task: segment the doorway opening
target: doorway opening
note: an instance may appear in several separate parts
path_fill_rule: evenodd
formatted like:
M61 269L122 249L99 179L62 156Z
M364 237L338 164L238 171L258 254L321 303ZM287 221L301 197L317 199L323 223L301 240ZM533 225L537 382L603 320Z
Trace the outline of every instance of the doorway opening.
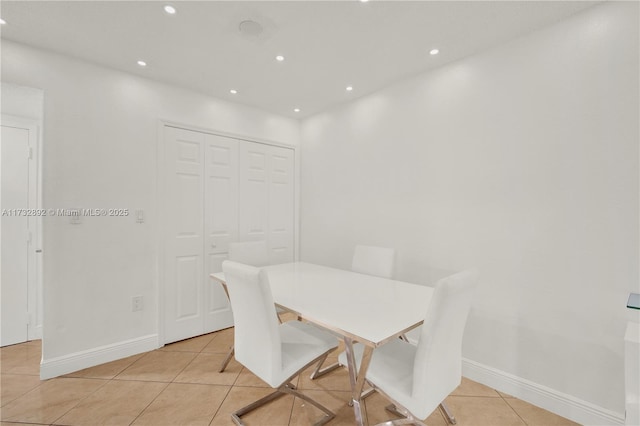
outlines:
M1 213L0 236L0 274L1 308L0 347L33 341L30 347L40 349L42 336L43 313L42 235L44 211L42 207L42 126L43 90L18 86L2 82L2 106L0 148L0 209Z

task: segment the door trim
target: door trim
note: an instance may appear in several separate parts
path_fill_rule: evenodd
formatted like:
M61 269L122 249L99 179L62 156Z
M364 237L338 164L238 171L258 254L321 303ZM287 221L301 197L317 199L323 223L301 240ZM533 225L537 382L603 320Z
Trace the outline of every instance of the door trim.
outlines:
M157 249L155 259L155 272L157 299L156 299L158 315L157 319L158 341L158 347L162 347L166 342L165 323L165 270L163 260L165 256L165 244L163 231L166 221L162 207L165 199L164 165L166 157L165 152L164 127L170 127L230 138L273 146L292 149L294 153L294 175L295 179L294 186L294 209L294 259L299 260L299 188L300 164L298 147L294 145L258 138L190 125L169 120L159 119L157 129L156 170L156 211L158 215L155 232Z

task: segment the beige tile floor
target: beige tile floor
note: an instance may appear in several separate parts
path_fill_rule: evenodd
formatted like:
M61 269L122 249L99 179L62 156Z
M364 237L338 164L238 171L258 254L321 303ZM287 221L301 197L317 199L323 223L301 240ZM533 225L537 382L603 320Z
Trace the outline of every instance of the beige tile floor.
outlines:
M0 352L1 426L33 424L58 425L233 425L229 413L271 392L266 384L233 360L223 374L216 371L233 340L233 330L229 329L168 345L160 349L44 381L38 380L41 343L37 341L2 348ZM462 385L446 399L460 426L559 426L576 424L561 417L467 379L463 379ZM353 425L353 413L347 402L349 398L349 385L346 371L338 370L315 381L309 380L309 370L294 382L298 388L324 404L337 414L331 425ZM261 426L308 425L319 417L319 412L291 396L285 396L245 417L247 424ZM366 414L371 425L393 418L384 408L387 403L381 395L375 394L365 400ZM445 419L437 409L427 420L429 426L446 426ZM337 356L337 352L331 355L334 361Z

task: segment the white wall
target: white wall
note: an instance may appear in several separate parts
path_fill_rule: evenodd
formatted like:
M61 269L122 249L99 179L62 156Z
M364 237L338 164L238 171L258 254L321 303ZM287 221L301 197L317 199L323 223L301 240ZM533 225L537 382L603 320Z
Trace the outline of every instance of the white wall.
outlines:
M29 119L41 123L43 119L43 94L42 90L28 87L20 86L3 82L1 86L1 101L0 106L2 114L6 114L14 116Z
M302 123L301 260L349 268L353 247L359 243L396 247L398 254L397 278L427 284L445 272L473 266L480 268L481 279L464 340L464 356L470 360L594 405L620 418L624 410L623 349L627 293L639 287L638 254L638 152L639 129L638 3L607 3L520 39L393 86L307 120Z
M299 125L296 121L72 59L2 40L2 81L44 89L44 208L113 208L144 209L146 216L145 224L136 224L133 216L122 218L84 218L81 225L72 225L68 218L46 218L44 224L44 327L43 356L45 364L74 354L86 358L88 352L155 335L158 331L156 258L157 244L156 155L160 119L293 145L299 141ZM131 296L143 295L145 310L131 313Z

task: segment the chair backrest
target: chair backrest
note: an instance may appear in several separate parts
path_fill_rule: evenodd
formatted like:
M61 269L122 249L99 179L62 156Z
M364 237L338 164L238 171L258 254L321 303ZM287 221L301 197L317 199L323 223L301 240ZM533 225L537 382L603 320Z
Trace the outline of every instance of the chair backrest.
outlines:
M268 265L268 254L266 241L263 240L259 241L233 242L229 244L228 253L228 259L232 261L249 265L256 267L260 267Z
M395 259L395 250L391 248L359 245L355 247L352 263L352 271L386 278L392 278L393 274Z
M266 272L252 266L231 261L225 260L222 265L232 307L235 325L234 336L235 359L269 384L274 374L282 369L281 352L281 341L278 318Z
M426 315L419 339L414 362L412 397L421 401L428 415L461 383L461 362L462 340L465 327L472 300L473 293L478 277L477 271L471 270L458 273L440 280L436 287Z

